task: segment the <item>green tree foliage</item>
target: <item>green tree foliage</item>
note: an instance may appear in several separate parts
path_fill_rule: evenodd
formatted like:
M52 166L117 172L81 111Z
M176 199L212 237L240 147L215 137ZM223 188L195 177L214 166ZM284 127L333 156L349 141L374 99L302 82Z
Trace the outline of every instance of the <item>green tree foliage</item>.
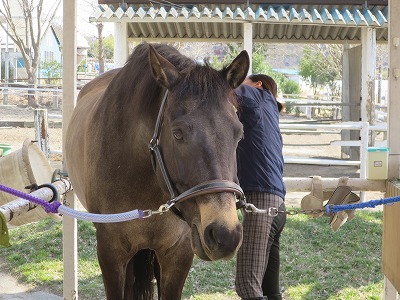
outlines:
M49 84L56 83L59 79L61 77L62 69L62 64L58 62L53 60L54 61L42 61L40 65L42 74L44 75L46 79L46 83Z
M290 79L286 79L280 86L281 89L284 94L298 95L302 92L298 83Z
M331 93L333 95L339 95L340 91L336 81L341 79L342 63L341 64L342 54L342 49L341 45L309 45L304 48L304 54L301 60L300 59L299 73L309 84L313 90L314 94L315 95L320 87L327 85L330 87Z
M113 59L114 53L114 39L112 35L106 37L102 40L105 58L108 59ZM88 57L94 57L92 58L98 57L99 53L99 43L98 39L94 39L96 40L89 41Z
M252 74L266 74L272 77L276 82L280 91L285 94L301 94L300 86L294 81L289 79L282 74L277 72L273 71L270 65L265 62L265 54L268 50L268 45L263 43L255 43L253 48L252 61ZM215 68L220 69L224 66L228 65L240 52L242 48L240 44L235 43L231 43L227 45L228 47L228 53L222 60L213 55L209 64Z

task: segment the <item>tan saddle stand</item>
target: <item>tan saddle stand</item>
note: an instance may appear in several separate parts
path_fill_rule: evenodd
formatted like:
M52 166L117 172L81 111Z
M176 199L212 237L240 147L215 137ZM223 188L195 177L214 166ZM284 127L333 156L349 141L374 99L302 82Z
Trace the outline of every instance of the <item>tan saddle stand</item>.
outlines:
M324 194L322 189L321 176L312 176L312 187L311 194L307 195L302 199L301 204L301 209L304 211L309 211L316 210L316 213L309 213L308 215L313 218L322 216L327 214L324 213L326 205L337 205L354 204L359 202L360 200L359 196L352 192L350 187L347 185L348 177L343 177L339 178L338 185L337 187L331 195L324 207ZM328 215L330 217L329 222L333 231L337 231L346 221L351 221L354 217L354 210L347 210ZM320 209L323 212L319 212Z

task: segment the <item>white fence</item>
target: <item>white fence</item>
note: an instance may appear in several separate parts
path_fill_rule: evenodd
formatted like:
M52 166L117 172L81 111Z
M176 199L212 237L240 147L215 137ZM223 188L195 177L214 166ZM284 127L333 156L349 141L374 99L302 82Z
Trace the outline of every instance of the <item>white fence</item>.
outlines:
M2 95L2 99L3 105L8 105L10 101L9 96L26 98L30 95L36 95L41 103L44 98L48 102L52 102L53 109L58 109L59 105L59 101L62 96L62 91L61 87L53 86L40 87L38 88L30 87L25 84L2 84L0 87L0 94Z
M281 123L280 126L281 130L290 130L294 132L302 130L316 130L311 133L315 133L319 131L323 133L338 133L338 131L347 130L359 130L361 139L357 141L331 141L330 146L351 146L360 148L360 160L355 161L340 159L330 159L290 157L286 156L284 158L285 164L299 164L322 165L360 166L360 178L365 179L366 177L368 143L370 131L387 131L387 124L373 125L369 125L368 122L347 122L345 123L323 124L287 124ZM62 150L51 149L49 144L48 125L48 118L56 118L61 119L62 115L47 114L47 110L39 109L35 111L35 136L38 141L43 151L48 158L50 154L62 154Z
M286 103L287 107L295 107L298 112L302 112L308 119L312 119L314 117L313 114L315 109L328 109L332 110L332 119L340 119L342 115L343 107L358 107L361 105L356 103L342 102L339 97L330 97L336 100L320 100L309 98L289 98L292 95L284 95L289 97L287 98L285 97L279 98L278 100ZM387 122L387 105L383 103L381 104L379 103L375 105L375 122Z

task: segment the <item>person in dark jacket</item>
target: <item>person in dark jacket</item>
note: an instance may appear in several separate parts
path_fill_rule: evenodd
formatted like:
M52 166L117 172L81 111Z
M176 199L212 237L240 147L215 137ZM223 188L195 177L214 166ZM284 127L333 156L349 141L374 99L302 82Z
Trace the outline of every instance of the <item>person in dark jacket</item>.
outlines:
M263 74L249 75L241 86L235 90L238 97L238 115L244 129L244 138L239 142L237 150L238 176L239 182L246 195L246 201L261 209L277 208L280 212L286 210L284 200L286 192L283 180L283 168L284 164L282 150L282 138L279 127L279 113L283 106L276 100L277 92L277 85L271 77ZM286 213L280 213L275 216L267 216L269 214L243 213L243 241L237 255L237 262L235 284L237 294L243 299L250 300L278 300L282 299L279 277L280 258L279 253L279 239L286 222Z

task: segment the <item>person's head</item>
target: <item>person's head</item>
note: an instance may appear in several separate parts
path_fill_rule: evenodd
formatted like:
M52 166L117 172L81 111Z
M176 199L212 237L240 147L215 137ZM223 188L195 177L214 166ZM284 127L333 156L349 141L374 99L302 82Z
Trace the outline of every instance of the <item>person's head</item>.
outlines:
M244 84L255 87L255 88L262 89L270 91L275 98L277 98L278 94L277 84L273 78L267 75L263 74L253 74L246 77L246 78L243 83ZM283 104L277 101L277 103L279 111L280 111L284 108Z

